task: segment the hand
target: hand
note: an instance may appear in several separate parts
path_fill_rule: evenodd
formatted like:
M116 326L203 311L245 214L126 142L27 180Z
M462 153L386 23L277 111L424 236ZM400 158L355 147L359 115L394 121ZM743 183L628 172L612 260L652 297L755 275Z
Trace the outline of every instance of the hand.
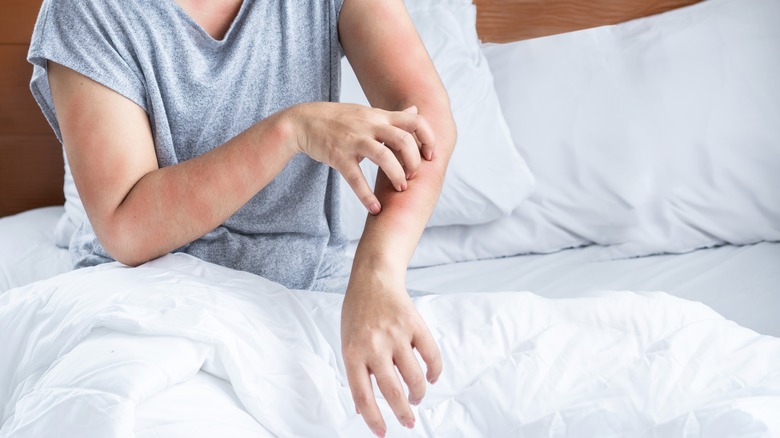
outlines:
M381 392L401 424L411 429L414 425L415 419L409 403L418 405L427 391L421 368L412 349L417 349L427 366L427 380L432 384L436 382L442 370L442 363L438 347L422 317L417 311L405 288L403 275L394 278L373 272L363 274L354 268L343 304L341 323L342 351L349 384L358 413L377 436L383 437L387 430L374 395L370 375L374 375ZM408 399L405 395L396 371L396 366L409 390Z
M407 189L407 180L414 177L421 162L421 155L429 160L433 157L434 141L433 132L424 117L417 114L417 108L413 106L403 111L387 111L354 104L316 102L296 105L287 110L295 129L298 151L334 168L341 173L367 209L373 214L381 212L381 205L365 178L359 166L363 158L367 158L379 166L399 192Z

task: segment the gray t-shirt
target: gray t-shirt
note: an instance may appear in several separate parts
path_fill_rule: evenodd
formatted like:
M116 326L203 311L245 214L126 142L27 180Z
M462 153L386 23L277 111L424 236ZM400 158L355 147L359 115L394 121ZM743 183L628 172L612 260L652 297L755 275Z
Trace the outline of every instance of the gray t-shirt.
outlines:
M46 73L47 60L62 64L127 97L146 111L151 123L158 162L161 167L183 162L222 144L265 117L299 102L338 101L341 51L337 33L337 22L342 0L245 0L223 40L214 40L173 0L45 0L35 27L28 58L34 67L31 89L57 136L61 139ZM301 154L292 159L279 175L226 222L203 237L177 250L221 265L252 272L294 288L331 289L349 274L344 252L345 242L339 215L339 177L334 170ZM71 238L70 249L76 268L113 261L98 241L92 227L86 220Z

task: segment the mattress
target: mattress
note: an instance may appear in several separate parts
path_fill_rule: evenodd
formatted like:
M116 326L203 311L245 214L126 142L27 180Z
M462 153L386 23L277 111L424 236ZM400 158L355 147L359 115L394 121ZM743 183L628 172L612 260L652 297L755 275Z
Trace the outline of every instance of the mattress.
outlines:
M725 246L676 255L664 255L612 261L599 246L567 250L553 254L531 255L453 264L409 270L408 286L413 289L437 293L473 292L507 290L526 290L547 298L560 298L592 296L607 290L663 291L681 298L704 303L725 317L762 334L780 336L780 319L776 316L780 305L780 243L766 242L747 246ZM68 252L54 244L53 230L63 211L63 207L47 207L0 219L0 288L0 292L68 271L70 267Z

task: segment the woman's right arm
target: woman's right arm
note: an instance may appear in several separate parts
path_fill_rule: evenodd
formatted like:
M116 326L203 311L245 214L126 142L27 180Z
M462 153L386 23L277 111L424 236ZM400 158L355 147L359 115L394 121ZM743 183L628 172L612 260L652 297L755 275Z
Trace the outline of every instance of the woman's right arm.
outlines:
M430 130L425 121L415 114L377 110L360 106L329 103L301 104L269 116L227 142L200 156L172 166L159 168L148 116L142 108L123 96L64 66L48 62L49 82L65 149L74 179L88 217L102 245L113 258L127 265L135 266L165 254L199 238L221 224L271 181L297 153L302 152L339 170L347 179L367 208L379 203L359 171L358 162L365 156L377 163L393 180L397 189L406 189L405 175L413 174L420 160L417 145L410 132ZM406 163L403 167L389 148L395 149Z

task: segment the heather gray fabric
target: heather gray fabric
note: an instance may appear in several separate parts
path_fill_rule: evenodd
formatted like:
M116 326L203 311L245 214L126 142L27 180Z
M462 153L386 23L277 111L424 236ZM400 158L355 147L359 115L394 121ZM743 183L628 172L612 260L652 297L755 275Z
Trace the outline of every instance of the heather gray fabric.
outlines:
M170 166L203 153L223 143L270 114L303 101L338 101L341 51L337 36L337 22L342 0L246 0L223 40L214 40L172 0L45 0L35 27L28 58L34 67L31 89L57 136L61 139L46 75L47 59L62 64L122 94L143 108L150 118L159 166ZM258 274L293 288L340 288L349 270L344 255L345 243L339 215L338 175L336 171L301 154L295 157L277 177L225 223L202 238L177 250L218 264ZM69 245L75 268L112 261L87 221L75 233Z

